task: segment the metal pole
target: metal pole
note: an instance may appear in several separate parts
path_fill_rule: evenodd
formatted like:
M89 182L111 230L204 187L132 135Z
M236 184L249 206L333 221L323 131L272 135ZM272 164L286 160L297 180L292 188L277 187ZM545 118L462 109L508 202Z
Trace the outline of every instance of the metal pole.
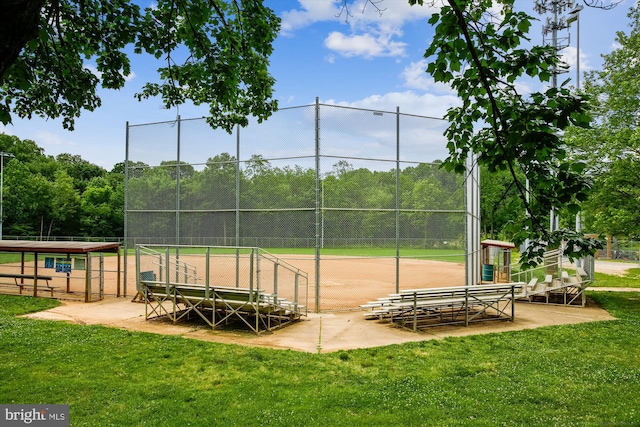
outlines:
M180 193L180 156L181 134L181 118L179 114L177 117L177 150L176 154L177 158L176 173L176 204L175 208L176 210L176 231L175 244L178 245L180 244Z
M396 194L395 201L395 222L396 228L395 232L396 244L396 258L395 262L396 272L396 293L400 292L400 217L400 108L398 105L396 108L396 163L395 190ZM415 329L415 322L414 327Z
M127 282L128 260L128 250L129 246L128 237L128 191L129 169L129 144L130 140L129 127L129 120L126 123L125 147L124 180L124 251L123 280L124 296L127 297ZM118 268L118 282L120 278L121 273L120 268ZM120 257L120 251L118 251L118 257ZM137 287L137 292L141 289ZM136 287L138 282L136 278Z
M3 185L4 177L4 161L5 157L15 158L14 154L4 152L0 152L0 158L1 156L0 163L0 240L4 239L3 238Z
M576 87L579 91L580 87L580 11L585 8L581 5L577 5L573 10L568 13L573 16L566 21L570 24L576 20L577 28L577 51L576 74Z
M320 113L319 98L316 96L315 109L315 182L316 199L315 204L316 228L315 233L316 235L315 250L315 311L319 313L320 307L320 241L319 243L320 235L320 202L319 198L320 160L319 158L320 154Z
M576 66L577 84L577 88L579 91L580 87L580 22L579 11L582 10L583 6L579 5L580 9L576 9L578 10L577 15L577 62Z
M324 201L324 181L325 177L323 175L320 179L321 185L321 206L320 210L321 218L321 236L320 247L324 249L324 206L325 208Z
M236 190L235 199L235 243L236 249L235 253L236 273L236 287L240 287L240 248L240 223L241 219L240 214L240 181L241 177L240 170L241 140L240 131L240 125L236 125L236 165L235 186ZM226 237L226 230L224 233Z
M240 152L241 148L240 131L240 125L236 125L236 174L235 179L236 179L235 216L235 240L235 246L240 246L240 182L241 177L240 170Z
M2 232L3 218L3 192L4 170L4 152L1 153L2 159L2 164L0 167L0 240L2 240L2 236L3 236Z
M581 5L577 5L575 9L569 13L575 17L577 28L577 43L576 50L577 48L576 69L576 88L578 92L580 89L580 12L584 7ZM581 212L576 213L575 226L576 231L581 231ZM582 259L578 259L576 262L577 267L582 267Z

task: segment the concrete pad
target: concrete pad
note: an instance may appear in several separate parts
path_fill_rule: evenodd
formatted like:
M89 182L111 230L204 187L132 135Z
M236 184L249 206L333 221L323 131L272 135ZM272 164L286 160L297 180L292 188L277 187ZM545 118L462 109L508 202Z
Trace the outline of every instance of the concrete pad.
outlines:
M615 320L608 312L592 304L585 307L570 307L516 302L515 321L492 321L476 323L469 326L447 326L431 327L417 333L397 327L387 322L365 319L362 311L327 313L311 313L300 321L269 333L257 335L250 332L213 330L204 326L185 323L174 324L166 319L154 319L146 321L144 316L145 306L140 303L132 303L129 299L110 297L102 301L91 303L63 301L61 306L46 311L25 315L30 318L72 322L80 324L98 324L130 330L162 334L178 335L187 338L230 344L293 350L314 353L374 347L443 338L450 336L461 336L518 330L563 324L571 324L594 321Z

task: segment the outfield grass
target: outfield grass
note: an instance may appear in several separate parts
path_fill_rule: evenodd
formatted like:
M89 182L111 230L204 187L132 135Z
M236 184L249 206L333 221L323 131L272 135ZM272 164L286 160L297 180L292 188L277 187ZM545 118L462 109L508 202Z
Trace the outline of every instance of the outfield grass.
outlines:
M463 263L465 262L465 254L463 249L431 249L409 248L400 248L400 256L404 258L409 258L435 260ZM321 249L321 256L346 256L369 257L396 257L396 248L374 247L361 247L359 248L325 248ZM274 255L307 255L311 256L315 255L315 248L259 248ZM180 247L180 254L203 254L205 251L205 247ZM210 248L211 253L222 254L230 254L235 253L236 249L232 247L227 248L221 247ZM241 253L246 254L250 248L242 248ZM130 250L132 256L136 251ZM174 249L171 249L170 253L174 253Z
M20 318L15 315L40 310L58 304L54 300L0 295L0 402L6 404L70 404L71 426L190 426L237 425L316 426L563 426L640 425L640 333L640 293L594 293L590 294L619 320L540 328L532 330L463 337L324 354L316 354L236 346L94 326Z

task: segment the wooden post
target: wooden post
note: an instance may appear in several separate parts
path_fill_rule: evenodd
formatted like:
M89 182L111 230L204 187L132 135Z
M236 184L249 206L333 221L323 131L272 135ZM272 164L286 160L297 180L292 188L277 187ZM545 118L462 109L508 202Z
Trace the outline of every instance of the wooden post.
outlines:
M38 265L38 253L34 251L34 287L33 296L37 298L37 291L38 285L37 287Z

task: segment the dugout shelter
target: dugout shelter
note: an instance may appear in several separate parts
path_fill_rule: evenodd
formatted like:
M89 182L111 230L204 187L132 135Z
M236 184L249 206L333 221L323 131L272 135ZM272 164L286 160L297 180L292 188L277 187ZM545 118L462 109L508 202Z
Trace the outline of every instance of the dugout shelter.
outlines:
M104 273L103 254L108 253L117 254L117 276L116 290L117 296L121 296L121 272L122 266L119 242L38 241L13 240L0 240L0 254L20 254L20 259L15 262L4 260L0 266L0 282L3 286L0 289L8 289L10 293L30 293L35 297L44 292L49 292L52 298L56 292L58 297L68 296L73 292L71 288L72 280L80 281L83 285L84 302L89 302L103 299L104 279Z

